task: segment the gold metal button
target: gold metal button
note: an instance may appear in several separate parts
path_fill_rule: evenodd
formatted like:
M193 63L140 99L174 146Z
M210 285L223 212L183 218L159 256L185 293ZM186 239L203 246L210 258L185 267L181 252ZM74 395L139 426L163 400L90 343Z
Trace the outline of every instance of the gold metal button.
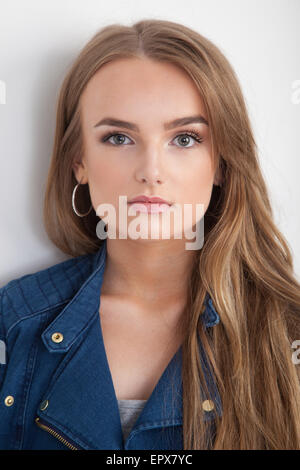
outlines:
M49 403L48 400L44 400L40 405L40 410L43 411L47 408Z
M214 405L213 401L209 400L205 400L202 404L202 406L203 410L208 411L212 411L214 409Z
M63 335L61 333L57 332L56 332L52 334L51 338L53 342L58 343L62 342L63 340Z
M4 401L6 406L12 406L14 402L14 397L12 396L7 396Z

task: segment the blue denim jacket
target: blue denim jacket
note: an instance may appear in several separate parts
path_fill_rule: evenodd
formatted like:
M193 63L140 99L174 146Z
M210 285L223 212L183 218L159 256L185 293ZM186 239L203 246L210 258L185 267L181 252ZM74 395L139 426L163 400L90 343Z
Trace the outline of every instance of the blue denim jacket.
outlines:
M103 242L97 253L84 255L66 260L43 270L12 280L0 289L0 337L1 351L6 353L0 364L0 449L49 449L53 450L82 449L89 450L100 449L129 450L138 449L177 450L183 449L182 418L181 346L177 351L164 371L125 442L124 443L117 400L104 346L99 316L100 294L106 260L106 241ZM215 411L221 416L222 410L218 391L200 344L200 355L214 406L211 411L205 411L205 418L212 424ZM206 308L202 316L206 327L212 327L219 322L219 317L207 293L205 304Z

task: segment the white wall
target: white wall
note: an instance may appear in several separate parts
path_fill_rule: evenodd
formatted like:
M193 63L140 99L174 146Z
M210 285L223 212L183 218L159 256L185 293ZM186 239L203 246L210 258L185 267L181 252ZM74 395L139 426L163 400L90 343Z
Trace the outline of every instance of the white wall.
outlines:
M173 0L112 0L108 2L93 0L0 0L0 123L1 179L0 189L1 243L0 286L16 277L45 268L67 258L48 239L42 224L42 198L52 147L55 123L55 100L66 70L81 48L96 31L107 24L118 22L128 24L143 18L151 17L181 22L205 35L221 48L236 70L244 92L260 152L261 165L269 188L277 224L287 239L294 256L296 275L300 279L300 220L299 216L300 190L299 176L300 166L300 0L189 0L177 2Z

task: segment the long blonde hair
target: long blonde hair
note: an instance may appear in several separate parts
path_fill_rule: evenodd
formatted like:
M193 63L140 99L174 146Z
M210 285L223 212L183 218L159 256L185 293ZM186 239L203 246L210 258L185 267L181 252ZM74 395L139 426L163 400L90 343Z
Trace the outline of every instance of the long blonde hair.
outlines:
M96 252L103 242L96 236L96 225L99 220L94 211L82 218L75 216L71 204L72 190L77 182L72 170L73 158L83 154L79 101L85 86L96 71L107 62L129 57L144 57L175 64L183 68L194 81L205 104L211 132L214 163L222 168L222 187L214 186L210 204L205 215L205 240L202 248L198 251L190 280L190 294L185 316L182 364L183 396L183 449L300 449L300 404L299 367L292 360L292 342L300 337L300 287L294 274L291 254L286 240L275 225L266 186L259 166L257 149L240 86L232 67L219 49L205 37L183 25L164 20L146 19L129 26L114 24L102 28L81 51L65 77L58 97L55 141L44 200L44 224L50 239L64 252L72 256ZM204 418L200 388L209 396L199 358L199 338L211 365L222 402L222 416L215 415L214 434L207 432L211 423ZM205 330L200 320L206 293L210 295L221 320L215 327ZM87 184L76 200L80 211L86 211L91 203Z

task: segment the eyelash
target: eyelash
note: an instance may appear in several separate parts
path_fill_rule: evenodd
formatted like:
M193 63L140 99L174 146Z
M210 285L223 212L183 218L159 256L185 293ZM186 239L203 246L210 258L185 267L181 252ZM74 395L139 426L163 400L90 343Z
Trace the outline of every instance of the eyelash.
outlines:
M175 136L173 140L178 137L183 135L187 135L195 139L197 145L203 142L203 138L198 133L193 130L186 130ZM128 136L120 132L114 132L116 133L109 132L109 133L103 136L101 140L101 142L106 143L106 141L108 141L110 137L118 135L122 135L128 138L130 138ZM114 146L122 146L125 144L111 144ZM195 146L190 147L180 146L182 148L191 148Z

